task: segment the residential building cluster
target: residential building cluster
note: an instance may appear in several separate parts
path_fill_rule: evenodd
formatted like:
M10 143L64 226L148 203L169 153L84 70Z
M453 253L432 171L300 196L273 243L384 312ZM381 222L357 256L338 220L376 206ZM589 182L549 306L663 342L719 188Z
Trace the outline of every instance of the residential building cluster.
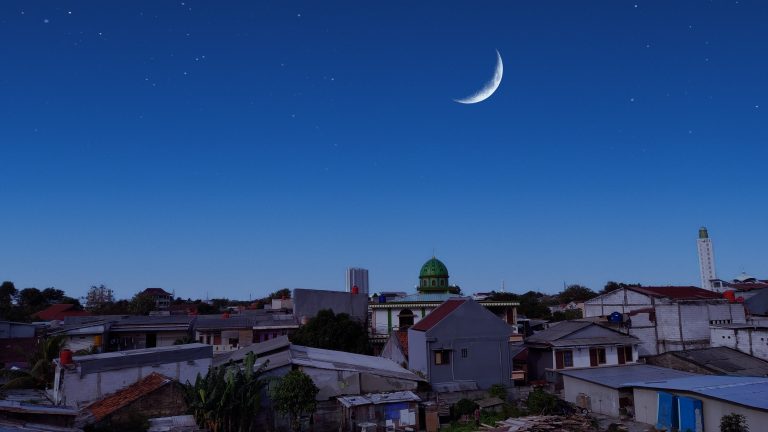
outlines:
M504 403L487 395L490 388L503 388L509 401L520 397L530 387L544 388L582 410L672 430L716 430L723 415L739 413L757 430L768 418L768 282L743 274L728 282L716 278L712 243L705 228L700 229L697 245L702 286L623 286L582 301L563 303L557 310L580 311L582 318L551 322L518 315L518 301L502 300L492 292L465 297L458 286L451 285L446 265L434 256L421 267L416 292L382 291L370 295L366 269L348 268L346 291L294 289L289 298L276 298L263 309L236 308L211 315L156 313L145 316L83 314L58 304L36 314L43 325L0 322L0 341L6 346L32 346L45 335L61 335L68 349L55 362L55 373L47 392L51 405L0 401L0 420L29 422L30 418L52 427L69 428L115 424L140 412L157 418L186 414L182 385L208 373L210 367L241 365L250 354L256 357L256 368L267 377L281 377L298 368L310 377L318 389L316 411L307 420L315 431L402 430L436 431L459 399L474 398L482 408ZM345 315L366 328L373 356L318 348L291 343L293 334L325 310ZM265 394L265 409L258 411L265 430L287 428L289 424L269 407L269 397ZM163 289L150 289L158 311L169 311L171 299ZM5 354L5 365L24 363Z

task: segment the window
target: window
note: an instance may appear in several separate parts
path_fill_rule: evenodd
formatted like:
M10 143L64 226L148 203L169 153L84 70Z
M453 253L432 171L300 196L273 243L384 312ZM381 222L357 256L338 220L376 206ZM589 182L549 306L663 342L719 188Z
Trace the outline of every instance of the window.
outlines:
M398 315L398 322L400 330L408 328L414 324L414 316L413 312L409 309L403 309Z
M461 357L463 358L467 358L468 356L468 349L466 348L462 348L461 351Z
M626 346L621 346L617 347L618 363L620 364L624 364L629 362L633 362L633 350L631 344Z
M570 350L559 350L561 351L556 351L555 355L556 359L556 369L560 369L568 367L573 367L573 352Z
M450 364L450 350L438 350L434 352L434 361L435 365L445 365Z
M606 353L605 348L590 348L589 352L590 354L590 366L597 366L606 363Z

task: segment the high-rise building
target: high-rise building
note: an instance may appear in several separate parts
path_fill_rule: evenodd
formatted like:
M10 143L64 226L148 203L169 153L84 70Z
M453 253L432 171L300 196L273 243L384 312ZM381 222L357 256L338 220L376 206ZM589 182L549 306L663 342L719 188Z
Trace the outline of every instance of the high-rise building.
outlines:
M369 295L369 283L368 270L361 268L348 268L346 276L347 288L348 293L353 291L353 287L357 286L359 294Z
M700 227L697 242L698 255L700 267L701 288L715 291L712 281L717 279L716 275L712 242L708 235L707 227Z

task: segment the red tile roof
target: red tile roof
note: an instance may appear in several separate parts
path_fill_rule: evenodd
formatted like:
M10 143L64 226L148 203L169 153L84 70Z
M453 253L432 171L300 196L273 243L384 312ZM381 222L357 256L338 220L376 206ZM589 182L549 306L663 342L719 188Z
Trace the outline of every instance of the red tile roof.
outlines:
M74 304L61 303L52 305L45 309L34 314L32 316L44 321L61 320L68 316L87 316L92 315L86 311L73 310Z
M87 410L91 412L96 420L99 421L118 410L146 395L151 393L171 382L171 379L160 374L154 372L141 380L88 406Z
M408 358L408 337L407 330L404 331L402 330L395 332L395 336L396 336L401 347L404 355Z
M680 300L687 299L714 299L723 298L721 294L693 286L664 286L648 287L644 286L640 287L631 286L626 288L637 292L659 298L668 298Z
M450 314L460 306L466 302L467 298L452 298L447 300L435 309L424 318L410 328L420 331L426 331L430 329L444 318Z

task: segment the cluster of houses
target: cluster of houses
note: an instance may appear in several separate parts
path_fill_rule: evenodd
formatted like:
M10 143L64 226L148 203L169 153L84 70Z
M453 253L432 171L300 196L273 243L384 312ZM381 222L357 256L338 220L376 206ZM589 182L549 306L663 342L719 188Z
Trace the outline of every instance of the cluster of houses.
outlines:
M317 410L310 419L315 430L437 430L454 402L463 398L478 399L483 407L492 405L486 390L500 384L513 399L521 387L541 386L585 410L669 429L716 430L723 414L741 413L753 427L768 422L768 294L768 283L754 279L738 282L726 294L690 286L624 287L583 302L581 319L521 327L514 302L463 297L448 282L447 268L434 257L423 266L417 294L385 293L369 298L359 293L295 289L291 299L277 299L264 310L228 312L220 315L68 316L50 321L47 332L65 336L68 348L77 354L56 359L56 374L48 392L52 406L0 400L0 419L25 422L32 418L60 428L119 423L138 413L158 417L181 415L186 410L179 386L214 366L241 362L252 352L266 377L279 377L297 368L309 375L319 389ZM287 336L325 308L344 313L367 325L376 356L354 354L291 344ZM39 326L7 323L0 327L0 342L40 337ZM259 412L265 425L278 430L287 427L287 423L266 407Z

